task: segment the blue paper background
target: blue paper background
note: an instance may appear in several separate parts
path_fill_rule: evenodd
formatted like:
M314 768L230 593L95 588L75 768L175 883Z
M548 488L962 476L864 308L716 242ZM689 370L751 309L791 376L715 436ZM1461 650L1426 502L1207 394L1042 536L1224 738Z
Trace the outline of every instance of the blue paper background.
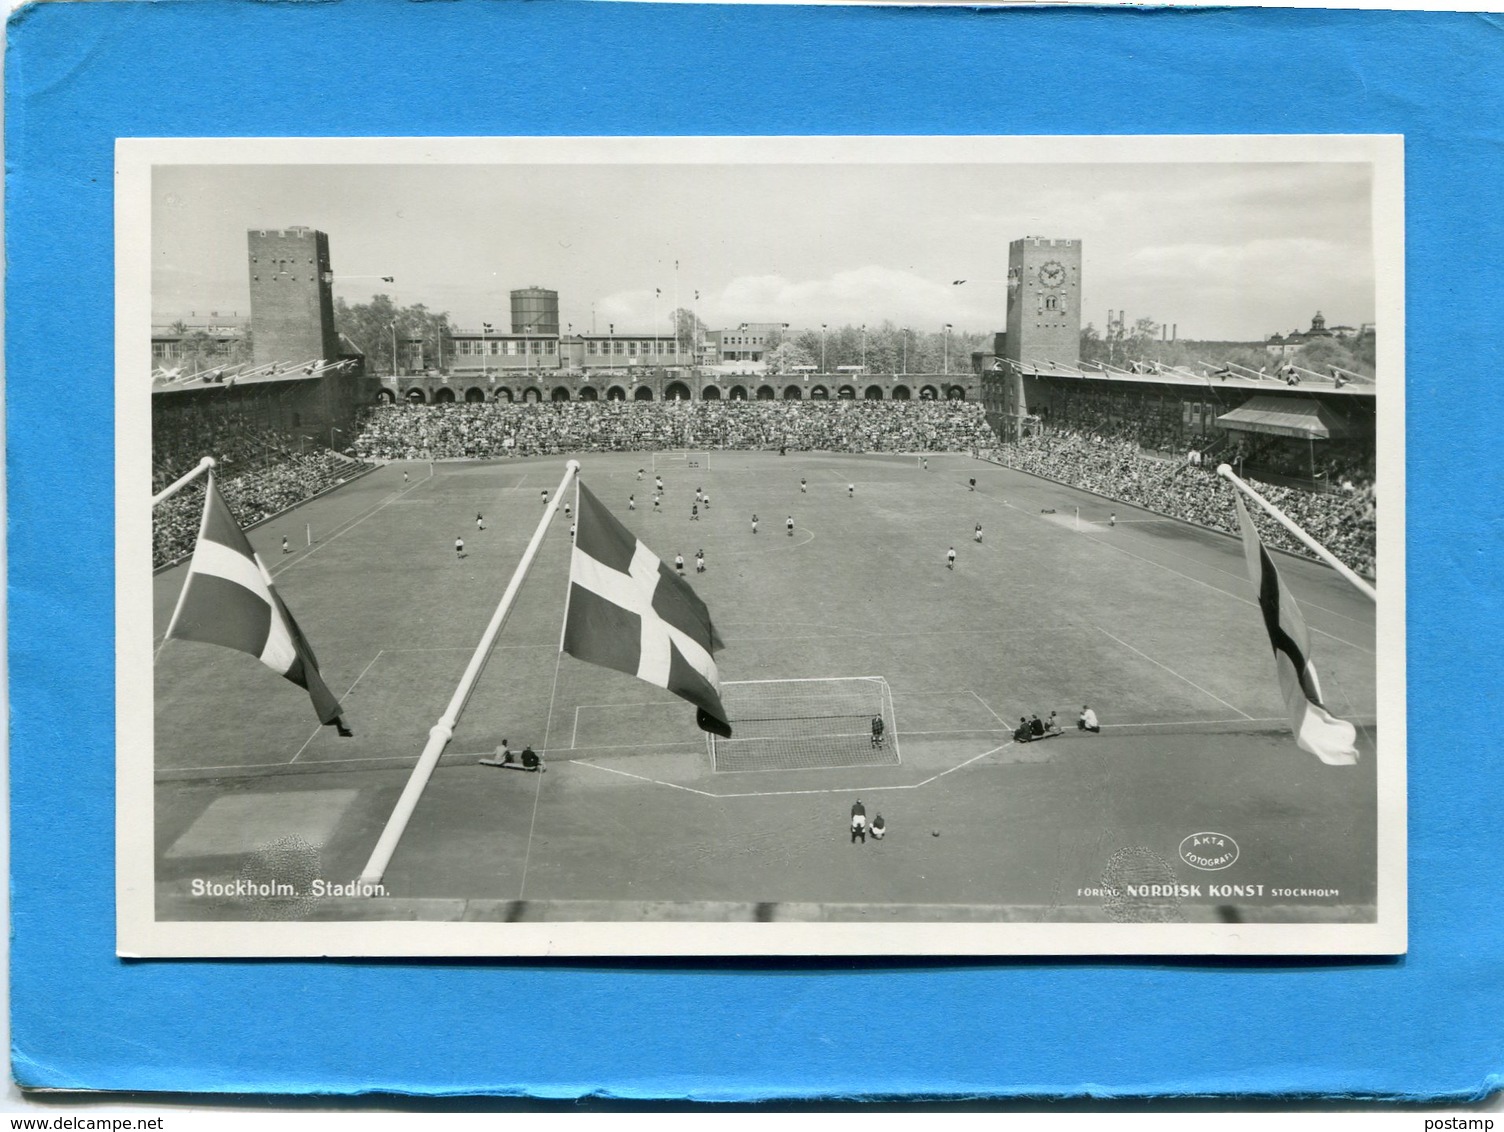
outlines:
M1504 72L1497 16L1370 12L817 9L504 2L233 3L57 3L26 9L11 20L6 89L12 750L14 1070L24 1085L110 1089L467 1092L729 1099L799 1096L1265 1092L1469 1097L1499 1087L1503 1047L1499 698L1501 487L1495 422L1504 406L1500 345ZM1226 133L1403 132L1407 155L1411 949L1405 961L1233 962L123 962L114 958L112 277L113 139L126 135Z

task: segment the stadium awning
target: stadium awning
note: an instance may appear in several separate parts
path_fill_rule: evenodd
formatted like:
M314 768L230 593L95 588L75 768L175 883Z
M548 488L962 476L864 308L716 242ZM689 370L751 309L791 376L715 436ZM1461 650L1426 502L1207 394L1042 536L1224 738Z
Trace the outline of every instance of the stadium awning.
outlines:
M1352 436L1356 432L1346 421L1318 401L1268 396L1255 396L1237 408L1218 417L1217 424L1226 429L1310 439L1328 439Z

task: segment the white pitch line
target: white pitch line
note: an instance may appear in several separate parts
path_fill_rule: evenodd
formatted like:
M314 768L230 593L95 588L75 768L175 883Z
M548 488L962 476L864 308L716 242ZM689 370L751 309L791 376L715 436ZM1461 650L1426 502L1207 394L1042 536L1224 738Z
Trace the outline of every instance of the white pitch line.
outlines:
M1236 707L1168 666L1163 664L1098 626L1099 632L1148 661L1237 713L1247 721L1254 718Z
M574 710L574 715L570 747L571 750L576 749L576 745L580 710L581 705L577 705Z
M717 794L675 783L658 780L581 760L570 760L576 764L620 775L641 781L711 798L722 799L816 795L866 793L919 789L953 772L998 752L1012 745L1010 741L936 774L917 783L885 786L871 786ZM853 769L849 768L826 768L831 769Z
M356 527L411 491L435 478L432 470L428 477L414 482L338 530L333 534L320 540L313 546L271 572L274 577L312 557L317 551Z
M378 650L377 653L351 684L344 696L348 697L358 683L386 650ZM326 725L321 724L306 740L286 765L296 762L306 748Z
M968 690L968 693L980 703L990 714L1007 728L1007 722L995 711L973 690Z
M1224 588L1129 550L1118 544L1087 535L1088 539L1096 544L1104 546L1195 583L1246 605L1257 607L1256 602ZM1376 655L1374 651L1308 623L1308 627L1311 631L1339 642L1367 655ZM985 495L990 501L1026 515L1034 515L1031 511L1019 507L1006 500L1000 500L990 495ZM1347 620L1355 619L1309 602L1300 603ZM1231 577L1239 577L1234 573L1213 565L1197 562L1216 572ZM1176 557L1184 558L1187 556L1175 554ZM1055 522L1057 528L1063 525Z

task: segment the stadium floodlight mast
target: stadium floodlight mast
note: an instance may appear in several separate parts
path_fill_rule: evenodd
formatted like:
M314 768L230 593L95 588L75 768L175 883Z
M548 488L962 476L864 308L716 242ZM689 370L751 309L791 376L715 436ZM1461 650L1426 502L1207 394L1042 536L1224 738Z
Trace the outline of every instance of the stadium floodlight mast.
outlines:
M944 332L945 336L944 343L944 374L949 375L949 344L952 327L951 322L944 324Z
M825 347L827 324L823 323L821 325L821 373L825 373L826 359L826 351Z
M443 714L430 730L428 740L361 874L361 881L374 894L379 891L380 882L400 839L464 709L535 558L557 508L556 503L547 507ZM552 500L561 498L580 468L579 461L570 459Z
M487 361L487 336L493 326L488 322L482 322L482 377L484 378L488 375Z

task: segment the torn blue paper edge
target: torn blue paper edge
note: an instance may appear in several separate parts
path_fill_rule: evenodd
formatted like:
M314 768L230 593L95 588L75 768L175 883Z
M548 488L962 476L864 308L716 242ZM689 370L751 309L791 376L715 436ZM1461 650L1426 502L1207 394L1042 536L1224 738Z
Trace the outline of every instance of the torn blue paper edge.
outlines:
M1497 425L1504 396L1494 361L1501 317L1504 60L1498 16L1297 10L1007 10L806 8L546 3L59 3L28 7L11 19L6 80L14 1073L24 1085L65 1089L525 1095L699 1099L1261 1094L1470 1099L1498 1088L1504 1051L1504 918L1499 914L1501 745L1496 733L1501 531ZM1409 586L1410 954L1403 961L1101 961L125 962L114 957L113 489L113 150L115 137L245 135L1246 133L1403 133L1407 157Z

